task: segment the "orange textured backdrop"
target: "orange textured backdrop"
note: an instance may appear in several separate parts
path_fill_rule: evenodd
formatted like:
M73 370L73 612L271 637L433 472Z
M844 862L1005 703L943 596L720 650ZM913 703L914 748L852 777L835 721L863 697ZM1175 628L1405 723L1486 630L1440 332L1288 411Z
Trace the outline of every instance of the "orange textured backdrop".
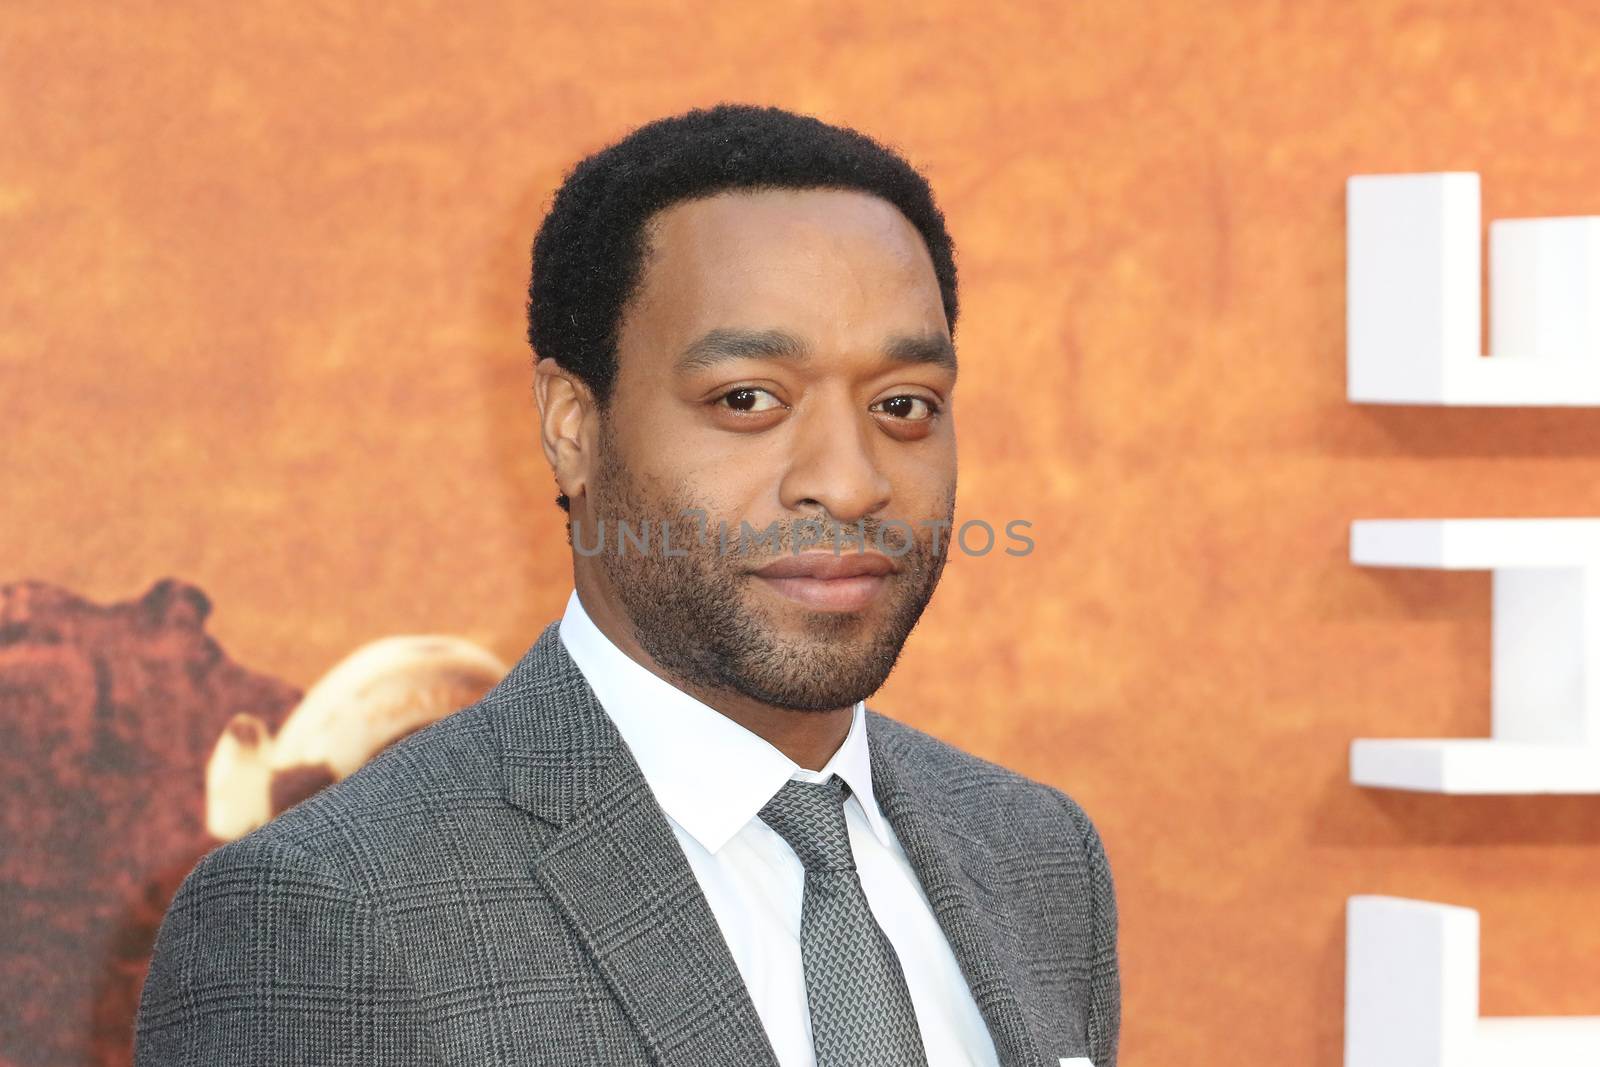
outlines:
M1600 799L1419 797L1358 790L1347 783L1347 743L1357 735L1486 735L1489 721L1489 577L1359 569L1347 562L1348 522L1361 517L1600 515L1600 418L1592 411L1384 409L1344 401L1344 179L1353 172L1481 170L1489 216L1600 213L1600 152L1591 115L1600 81L1600 10L1581 4L1286 3L1014 4L542 4L489 4L7 4L0 30L0 581L37 577L103 601L128 599L169 573L200 585L218 605L208 628L237 661L303 688L359 643L404 631L460 633L514 659L563 605L570 567L551 479L536 447L522 318L528 242L564 167L644 119L725 98L776 103L861 127L900 146L933 180L957 239L963 285L960 509L964 517L1031 519L1038 548L1028 559L959 557L877 708L1075 794L1102 826L1118 880L1123 926L1126 1064L1340 1064L1345 897L1383 891L1481 908L1486 1014L1600 1013Z

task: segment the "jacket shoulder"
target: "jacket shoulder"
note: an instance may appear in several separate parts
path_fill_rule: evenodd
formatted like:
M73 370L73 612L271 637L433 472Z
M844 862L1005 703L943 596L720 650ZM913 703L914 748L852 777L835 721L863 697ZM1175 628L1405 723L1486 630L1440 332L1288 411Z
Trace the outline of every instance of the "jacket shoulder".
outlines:
M293 1064L328 1063L335 1050L354 1050L361 1062L433 1063L417 1013L406 1007L384 1009L370 991L381 988L398 994L410 988L409 977L399 969L371 903L341 875L292 842L259 832L211 851L182 883L160 926L141 996L134 1034L134 1062L140 1066L190 1067L247 1061Z
M1045 809L1056 815L1065 814L1077 834L1092 829L1092 823L1082 807L1067 791L1029 777L1015 770L965 751L940 738L869 708L867 714L873 728L873 741L888 741L896 758L913 762L945 784L951 793L990 803Z
M470 812L496 812L501 808L498 748L486 706L480 700L390 745L353 773L319 791L242 838L221 847L220 852L245 849L298 855L347 881L353 888L364 889L382 881L377 872L394 858L414 852L438 832L438 824Z

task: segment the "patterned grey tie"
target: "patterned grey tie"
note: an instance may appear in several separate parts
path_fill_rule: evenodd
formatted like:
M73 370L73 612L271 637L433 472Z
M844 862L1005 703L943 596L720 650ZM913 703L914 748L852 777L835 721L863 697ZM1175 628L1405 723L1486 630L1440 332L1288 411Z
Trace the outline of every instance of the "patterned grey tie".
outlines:
M871 912L852 856L843 806L849 787L835 775L823 783L810 783L791 778L761 810L758 816L786 840L805 867L801 936L801 948L817 1067L925 1067L926 1059L911 998L898 957Z

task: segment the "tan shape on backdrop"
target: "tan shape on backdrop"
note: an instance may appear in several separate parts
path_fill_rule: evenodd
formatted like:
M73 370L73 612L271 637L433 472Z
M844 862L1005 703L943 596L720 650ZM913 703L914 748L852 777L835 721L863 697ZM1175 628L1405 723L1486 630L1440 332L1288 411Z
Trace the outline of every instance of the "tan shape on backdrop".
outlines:
M224 728L207 763L205 820L207 831L222 841L238 838L323 787L352 773L389 744L477 700L504 676L508 669L494 654L463 638L438 635L398 635L376 640L355 650L312 686L274 736L264 720L247 712L235 715Z

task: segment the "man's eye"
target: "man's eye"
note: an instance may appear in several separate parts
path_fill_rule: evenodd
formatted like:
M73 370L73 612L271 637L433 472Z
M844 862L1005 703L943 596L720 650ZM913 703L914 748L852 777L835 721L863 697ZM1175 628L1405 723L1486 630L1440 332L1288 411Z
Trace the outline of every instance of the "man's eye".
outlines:
M761 412L775 409L782 406L781 401L767 390L749 387L735 389L719 398L719 402L733 410L741 412Z
M871 406L871 410L886 413L896 418L911 421L922 421L930 418L937 413L939 407L932 401L923 397L911 395L892 396Z

